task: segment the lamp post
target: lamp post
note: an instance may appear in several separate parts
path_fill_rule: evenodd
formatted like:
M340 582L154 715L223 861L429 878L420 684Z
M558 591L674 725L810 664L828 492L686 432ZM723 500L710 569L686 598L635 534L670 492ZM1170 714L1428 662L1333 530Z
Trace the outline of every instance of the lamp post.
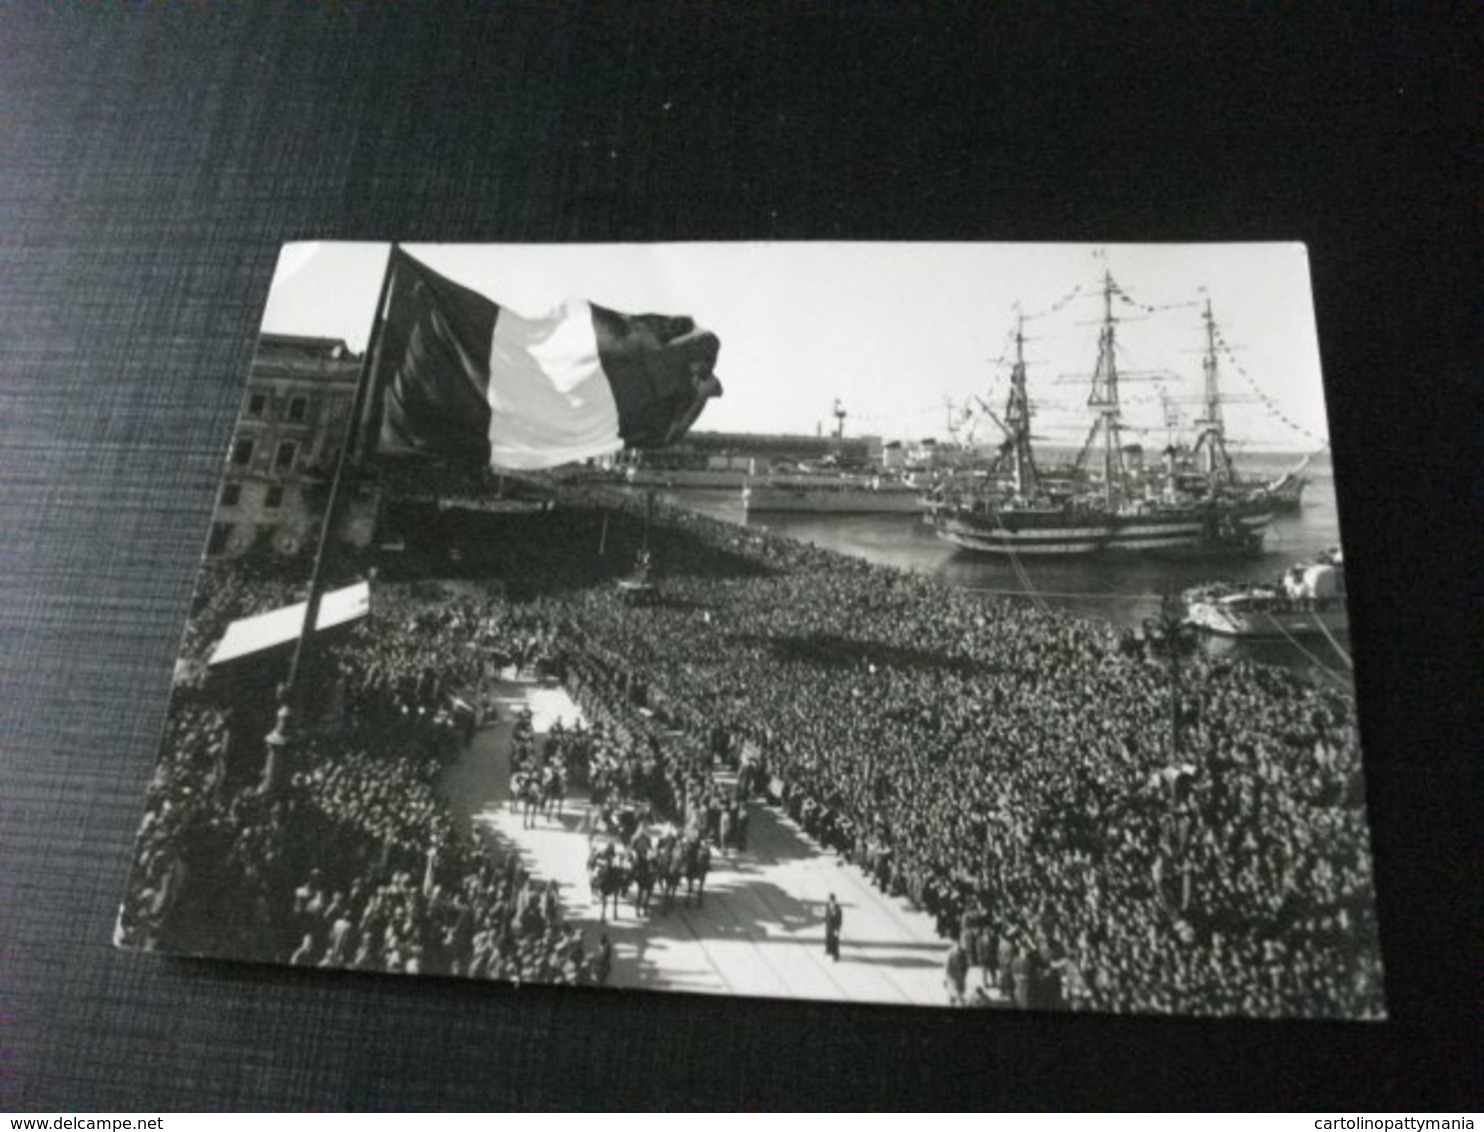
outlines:
M1142 642L1145 654L1165 662L1169 667L1171 686L1169 701L1170 709L1170 760L1172 764L1177 760L1180 748L1179 704L1180 694L1180 667L1182 662L1194 654L1199 648L1199 630L1185 620L1185 602L1175 592L1167 592L1162 599L1159 617L1144 618Z
M294 716L304 710L304 677L319 626L319 617L326 579L326 562L330 555L348 470L360 463L370 442L361 429L373 378L379 367L386 321L401 246L395 242L391 245L375 309L376 313L368 345L361 362L355 393L339 446L313 558L302 620L285 681L279 688L275 727L265 738L264 772L258 790L262 794L276 793L283 780L286 761L291 757L302 725Z
M285 773L293 742L291 710L287 702L281 702L277 712L275 728L264 738L265 750L264 770L258 789L259 794L272 794L278 791Z

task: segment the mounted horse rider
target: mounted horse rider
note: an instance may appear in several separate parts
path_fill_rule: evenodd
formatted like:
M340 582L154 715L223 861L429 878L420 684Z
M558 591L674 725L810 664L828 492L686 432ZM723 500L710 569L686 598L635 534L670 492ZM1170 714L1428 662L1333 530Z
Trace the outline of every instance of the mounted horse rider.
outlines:
M560 819L564 807L565 791L565 777L560 766L555 761L546 765L541 774L540 793L542 814L551 816L548 811L554 809L556 818Z
M600 899L600 920L606 920L608 901L612 901L616 919L620 914L620 898L629 885L630 873L626 851L622 851L612 840L605 840L601 846L595 841L588 857L588 874L592 893Z
M635 886L634 907L636 915L645 915L649 913L653 894L659 875L659 866L657 860L649 851L647 840L642 847L636 838L636 843L631 849L629 876Z
M632 851L637 855L648 856L654 850L654 841L650 834L648 826L640 824L629 844Z

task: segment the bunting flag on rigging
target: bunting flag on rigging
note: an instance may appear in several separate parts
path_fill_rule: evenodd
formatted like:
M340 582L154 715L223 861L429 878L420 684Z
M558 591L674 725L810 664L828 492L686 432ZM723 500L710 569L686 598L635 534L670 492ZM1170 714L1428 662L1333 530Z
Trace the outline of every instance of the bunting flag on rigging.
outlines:
M672 444L693 425L709 399L723 392L714 371L720 341L685 317L622 314L582 300L569 300L541 317L527 318L441 276L398 248L387 267L393 276L364 423L370 450L385 454L419 453L513 469L538 469L614 453L624 447L651 448Z

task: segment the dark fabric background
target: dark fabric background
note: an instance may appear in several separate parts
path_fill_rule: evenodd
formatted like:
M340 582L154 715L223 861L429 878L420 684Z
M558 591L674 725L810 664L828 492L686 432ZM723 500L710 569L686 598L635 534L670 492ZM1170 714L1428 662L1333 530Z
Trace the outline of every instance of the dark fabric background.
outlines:
M24 1109L637 1106L1286 1107L1351 1110L1479 1105L1478 524L1478 122L1472 115L1480 22L1439 10L1305 15L1272 5L977 5L924 5L93 5L0 7L0 426L3 430L0 914L0 1106ZM279 243L302 237L487 241L738 239L1306 240L1310 244L1346 537L1392 1021L1374 1026L998 1015L502 988L454 982L315 974L117 954L109 942L213 490Z

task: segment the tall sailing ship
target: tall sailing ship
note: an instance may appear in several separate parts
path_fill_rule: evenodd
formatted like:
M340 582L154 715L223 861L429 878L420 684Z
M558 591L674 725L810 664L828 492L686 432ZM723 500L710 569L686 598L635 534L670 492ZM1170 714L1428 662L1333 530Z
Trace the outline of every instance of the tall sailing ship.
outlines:
M1275 507L1266 490L1242 486L1227 448L1218 379L1216 327L1209 300L1205 304L1204 410L1189 460L1177 463L1174 448L1167 449L1158 467L1145 468L1141 445L1124 445L1113 297L1120 292L1111 274L1105 271L1102 290L1104 310L1088 404L1095 422L1070 469L1044 473L1037 462L1031 431L1032 406L1027 392L1023 318L1017 321L1011 383L1001 427L1006 437L994 467L968 488L947 487L930 505L938 536L965 550L998 555L1086 555L1104 553L1249 555L1259 553Z

